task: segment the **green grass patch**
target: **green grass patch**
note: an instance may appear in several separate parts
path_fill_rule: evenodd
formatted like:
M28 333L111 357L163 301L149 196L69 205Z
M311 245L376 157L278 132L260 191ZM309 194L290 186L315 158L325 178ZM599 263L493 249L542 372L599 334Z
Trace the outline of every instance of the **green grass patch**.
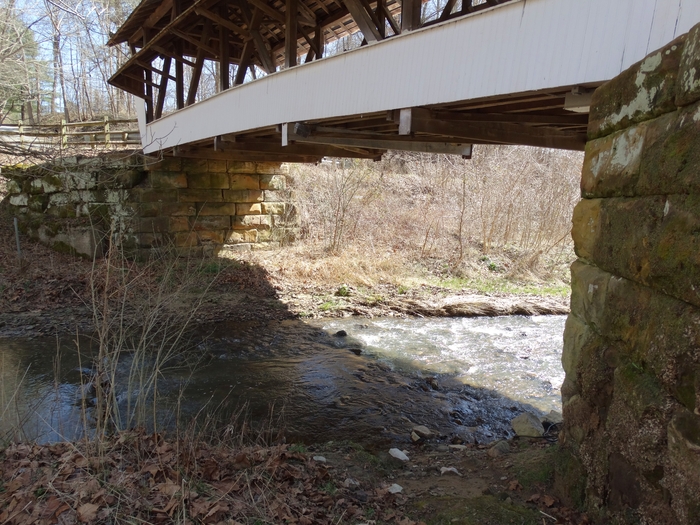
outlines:
M570 293L570 285L558 282L552 283L530 283L513 281L500 277L495 277L492 279L481 279L454 277L442 278L432 284L450 290L472 290L483 293L495 293L526 294L543 296L568 297Z

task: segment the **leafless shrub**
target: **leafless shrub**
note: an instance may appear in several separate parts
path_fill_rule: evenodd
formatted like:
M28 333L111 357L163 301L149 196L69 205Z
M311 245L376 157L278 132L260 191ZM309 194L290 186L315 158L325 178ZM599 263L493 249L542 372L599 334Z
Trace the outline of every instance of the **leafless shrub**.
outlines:
M291 170L292 182L298 196L302 239L309 244L321 244L335 253L352 246L361 247L368 255L389 252L401 253L407 260L421 260L433 257L452 261L455 266L482 257L508 256L508 270L515 273L547 270L540 259L544 256L550 258L557 253L571 255L570 224L573 206L577 203L582 154L526 147L481 146L476 148L473 160L464 160L455 156L402 153L389 153L381 162L361 161L322 164L318 166L296 166Z

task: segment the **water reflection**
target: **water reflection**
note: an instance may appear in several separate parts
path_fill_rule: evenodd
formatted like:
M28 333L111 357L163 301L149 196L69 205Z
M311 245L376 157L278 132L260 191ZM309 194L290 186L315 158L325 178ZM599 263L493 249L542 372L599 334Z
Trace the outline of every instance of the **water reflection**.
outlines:
M185 367L173 370L160 381L159 424L172 427L178 417L186 423L206 411L224 405L232 410L246 402L254 420L266 419L271 404L283 408L287 440L311 442L346 438L372 445L407 440L413 424L426 424L450 439L485 442L510 435L509 420L527 404L543 411L560 408L558 389L563 379L560 362L564 317L497 318L397 320L393 319L363 320L349 319L306 322L292 321L220 325L206 333L206 341L195 350L201 360L195 372ZM81 411L85 378L80 370L90 366L90 357L79 356L71 340L36 339L30 340L0 340L2 387L0 430L5 434L14 428L17 437L45 441L79 438L90 411L83 417ZM346 330L348 337L333 336L339 330ZM89 355L89 345L84 341L80 347ZM60 347L60 363L54 363Z

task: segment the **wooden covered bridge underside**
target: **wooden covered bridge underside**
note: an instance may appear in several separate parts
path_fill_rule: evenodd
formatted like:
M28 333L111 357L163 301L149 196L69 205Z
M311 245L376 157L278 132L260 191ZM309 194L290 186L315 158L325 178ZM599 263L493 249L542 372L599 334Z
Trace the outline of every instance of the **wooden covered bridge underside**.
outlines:
M586 137L589 92L650 51L670 41L700 17L697 0L620 0L613 6L603 0L448 0L427 22L419 0L144 0L110 41L110 45L129 44L132 55L109 82L143 99L148 132L144 136L145 152L193 157L314 162L325 156L378 158L388 149L471 155L471 144L513 144L583 150ZM324 45L360 30L364 39L361 48L324 59ZM217 95L201 101L200 84L206 61L217 63ZM436 87L436 71L441 71L448 88ZM611 36L612 25L626 21L627 26ZM171 100L175 111L165 112L166 100ZM260 118L252 117L253 105L259 106ZM266 75L250 82L257 72ZM580 47L590 45L589 55ZM454 71L468 70L457 77Z

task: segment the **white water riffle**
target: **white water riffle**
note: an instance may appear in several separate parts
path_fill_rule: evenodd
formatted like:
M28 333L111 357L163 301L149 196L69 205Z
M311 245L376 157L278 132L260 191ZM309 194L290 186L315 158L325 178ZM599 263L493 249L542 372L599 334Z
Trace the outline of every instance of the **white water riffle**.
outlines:
M517 401L529 404L542 411L561 410L560 388L564 379L561 358L563 343L563 333L566 316L511 316L505 317L405 319L360 320L353 318L318 320L311 323L332 333L345 329L350 339L362 343L364 353L372 355L397 369L421 369L426 374L450 374L466 384L490 389Z

